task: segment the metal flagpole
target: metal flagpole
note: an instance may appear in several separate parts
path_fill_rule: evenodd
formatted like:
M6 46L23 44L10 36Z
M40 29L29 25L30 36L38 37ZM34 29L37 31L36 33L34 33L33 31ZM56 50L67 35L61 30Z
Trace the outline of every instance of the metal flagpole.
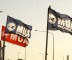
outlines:
M3 47L3 60L5 60L5 37L4 35Z
M4 37L3 46L3 60L5 60L5 35L4 33Z
M48 25L49 15L49 11L50 7L48 8L47 19L47 26L46 37L46 43L45 54L45 60L47 60L47 58L48 52L47 54L48 46Z
M25 60L26 60L26 46L25 48Z
M47 32L51 34L52 34L53 38L53 60L54 60L54 36L51 32Z
M3 46L2 50L3 48L2 52L3 50L3 60L6 60L4 59L5 57L5 35L4 37ZM0 11L2 13L4 11Z

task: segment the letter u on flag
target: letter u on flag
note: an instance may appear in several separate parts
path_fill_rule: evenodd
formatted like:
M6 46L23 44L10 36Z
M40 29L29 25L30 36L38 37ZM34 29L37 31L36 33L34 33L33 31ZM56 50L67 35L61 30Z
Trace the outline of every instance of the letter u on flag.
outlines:
M51 6L49 6L48 11L48 30L59 30L63 32L66 32L72 34L72 18L66 14L62 14L52 9L51 10Z
M11 33L19 35L23 37L29 37L30 38L32 27L31 25L28 25L19 20L9 16L7 16L6 29L6 33Z

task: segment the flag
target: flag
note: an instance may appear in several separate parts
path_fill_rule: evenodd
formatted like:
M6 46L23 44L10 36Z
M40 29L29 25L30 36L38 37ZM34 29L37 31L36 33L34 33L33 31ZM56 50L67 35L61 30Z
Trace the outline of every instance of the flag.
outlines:
M23 37L30 37L31 33L32 27L31 25L26 24L19 20L9 16L7 16L6 29L6 33L11 33L19 35Z
M1 36L1 40L14 44L24 47L28 46L28 44L29 42L27 37L22 37L18 35L10 33L5 33L5 31L6 27L4 26L2 26L2 31Z
M50 6L49 5L48 12L48 30L59 30L63 32L67 32L71 34L72 34L72 19L69 15L65 14L62 14L58 12L53 9L52 10Z

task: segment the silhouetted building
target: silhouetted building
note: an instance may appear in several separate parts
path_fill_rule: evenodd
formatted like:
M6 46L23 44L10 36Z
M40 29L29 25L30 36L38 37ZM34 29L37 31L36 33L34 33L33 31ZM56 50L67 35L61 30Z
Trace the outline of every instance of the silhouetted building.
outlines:
M69 55L67 55L67 60L69 60Z
M20 60L24 60L22 59L17 59Z

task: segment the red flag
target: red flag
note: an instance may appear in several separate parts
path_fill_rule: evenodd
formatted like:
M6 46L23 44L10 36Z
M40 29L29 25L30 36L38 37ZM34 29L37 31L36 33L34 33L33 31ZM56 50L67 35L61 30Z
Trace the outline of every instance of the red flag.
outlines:
M20 46L25 47L27 46L29 42L27 38L25 36L25 38L17 35L15 34L5 33L5 31L6 27L4 26L2 26L2 29L1 40L5 41L4 40L10 43L15 44Z

